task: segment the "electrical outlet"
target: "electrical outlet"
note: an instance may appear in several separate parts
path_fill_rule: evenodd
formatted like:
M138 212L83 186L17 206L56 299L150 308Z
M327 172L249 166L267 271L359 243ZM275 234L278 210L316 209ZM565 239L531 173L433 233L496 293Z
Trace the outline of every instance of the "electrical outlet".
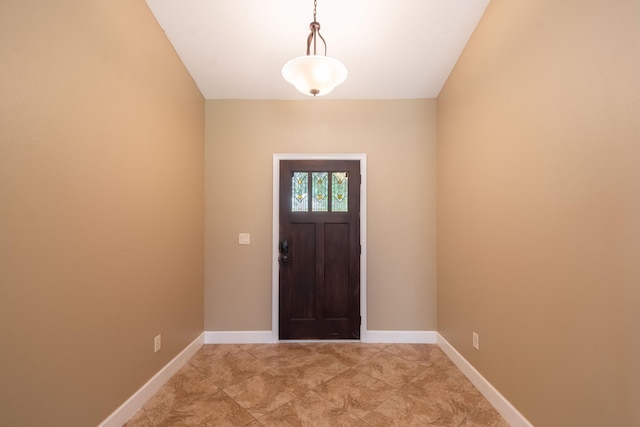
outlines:
M477 350L479 350L479 335L475 332L473 332L473 347Z
M161 335L157 335L154 339L154 353L159 351L161 348Z

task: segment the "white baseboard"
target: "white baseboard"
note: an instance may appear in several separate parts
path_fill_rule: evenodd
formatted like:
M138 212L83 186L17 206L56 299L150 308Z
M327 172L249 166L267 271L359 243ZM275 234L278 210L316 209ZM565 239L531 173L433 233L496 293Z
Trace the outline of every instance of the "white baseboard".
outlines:
M369 330L365 332L363 342L370 343L408 343L431 344L436 344L437 334L435 331L381 331Z
M204 333L199 336L167 364L144 385L99 425L98 427L120 427L134 415L173 375L179 371L204 343Z
M437 336L437 344L462 372L485 397L512 427L534 427L531 423L473 367L447 340L438 333Z
M209 331L204 333L204 344L264 344L277 342L274 338L272 331Z

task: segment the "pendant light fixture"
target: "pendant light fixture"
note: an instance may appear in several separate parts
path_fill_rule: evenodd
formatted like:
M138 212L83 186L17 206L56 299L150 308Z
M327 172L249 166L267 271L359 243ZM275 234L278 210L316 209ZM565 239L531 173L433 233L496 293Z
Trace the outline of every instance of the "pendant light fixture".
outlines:
M346 79L347 75L347 69L341 62L333 58L326 56L327 49L325 40L320 33L320 24L316 19L317 0L314 0L313 20L310 24L310 28L311 32L307 39L307 48L306 55L295 58L286 63L282 69L282 73L285 80L296 87L301 92L310 96L318 96L327 94ZM324 45L324 56L316 54L316 46L318 36ZM313 43L313 52L311 55L311 46Z

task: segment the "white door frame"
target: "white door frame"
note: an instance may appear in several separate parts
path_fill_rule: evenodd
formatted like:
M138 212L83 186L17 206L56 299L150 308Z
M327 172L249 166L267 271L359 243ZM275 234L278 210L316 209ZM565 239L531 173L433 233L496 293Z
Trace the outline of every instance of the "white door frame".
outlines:
M279 206L280 188L279 181L281 160L358 160L360 164L361 181L360 196L360 242L361 246L360 269L360 313L361 317L360 334L360 342L366 342L365 334L367 330L367 291L367 236L366 232L367 228L367 167L366 154L273 154L273 199L272 203L273 213L272 246L272 341L278 343L279 317L279 264L278 260L279 230Z

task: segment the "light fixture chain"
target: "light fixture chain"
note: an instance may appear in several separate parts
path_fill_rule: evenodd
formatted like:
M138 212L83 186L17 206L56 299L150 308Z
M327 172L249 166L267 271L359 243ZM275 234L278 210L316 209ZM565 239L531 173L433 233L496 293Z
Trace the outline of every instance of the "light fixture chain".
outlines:
M314 7L313 16L314 21L316 21L316 14L317 4L317 0L314 0Z

